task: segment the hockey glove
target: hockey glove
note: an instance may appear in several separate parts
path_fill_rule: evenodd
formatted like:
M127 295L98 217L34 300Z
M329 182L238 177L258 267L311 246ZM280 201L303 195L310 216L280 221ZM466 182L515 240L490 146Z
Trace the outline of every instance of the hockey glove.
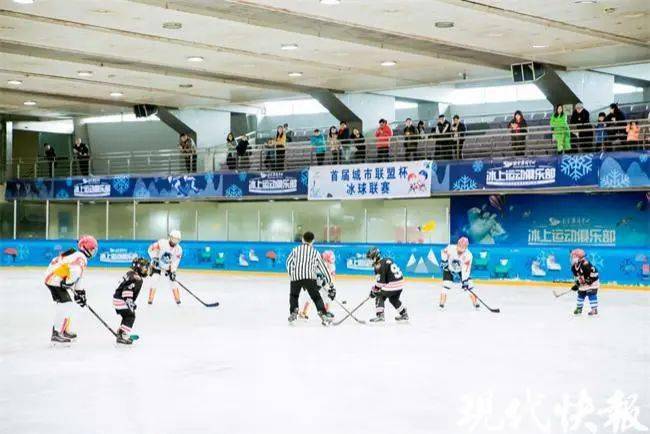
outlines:
M573 291L578 291L579 289L579 287L577 283L575 284L571 287L572 292Z
M369 296L371 298L375 298L379 294L380 290L378 287L374 286L371 289Z
M133 299L128 298L128 299L125 300L127 307L130 311L134 313L137 307Z
M328 291L328 297L332 300L334 300L336 296L336 290L334 286L332 285L331 285Z
M75 290L74 293L74 301L82 307L85 307L87 303L86 292L85 290Z
M176 280L176 273L174 272L169 271L166 273L169 278L172 282Z
M468 291L470 289L469 286L469 281L465 280L466 281L462 281L461 286L462 290L464 291Z

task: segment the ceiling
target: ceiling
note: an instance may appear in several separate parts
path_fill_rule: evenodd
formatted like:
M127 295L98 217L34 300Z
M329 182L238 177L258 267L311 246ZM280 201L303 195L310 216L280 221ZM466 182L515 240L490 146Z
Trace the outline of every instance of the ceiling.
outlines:
M217 107L232 104L246 105L265 100L304 95L315 89L339 92L371 91L454 82L464 74L472 81L508 77L508 64L532 59L552 64L561 69L595 68L642 62L650 60L650 2L646 0L599 0L594 3L578 4L571 0L343 0L333 7L314 0L34 0L34 4L19 4L11 0L0 0L0 112L49 117L106 114L124 111L137 102L177 107ZM453 27L444 29L433 25L438 21L453 21ZM164 29L163 23L180 23L181 29ZM282 44L297 44L297 50L282 50ZM187 57L202 57L203 62L190 62ZM79 71L90 71L92 76L79 77ZM381 62L396 61L394 66L381 66ZM26 100L35 101L35 106L24 106ZM300 71L301 77L288 76ZM21 84L8 84L17 79Z

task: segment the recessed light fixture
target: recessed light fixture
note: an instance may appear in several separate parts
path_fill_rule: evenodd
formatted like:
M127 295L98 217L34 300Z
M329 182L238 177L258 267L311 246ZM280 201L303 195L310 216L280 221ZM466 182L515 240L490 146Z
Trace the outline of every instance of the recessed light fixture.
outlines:
M9 85L18 86L22 85L24 83L20 80L12 79L13 80L8 80L7 82Z
M539 44L535 44L531 46L533 47L532 48L540 49L543 48L547 48L548 46L549 45Z
M22 103L26 106L35 106L37 103L35 101L29 100Z
M294 50L298 49L298 45L294 43L290 43L292 44L282 44L281 47L282 50Z
M33 4L35 0L13 0L14 3L21 4Z
M381 66L388 67L394 66L398 63L397 62L392 60L389 60L381 62Z
M77 72L77 75L80 77L89 77L93 76L93 72L91 71L85 70L81 70Z
M186 84L179 84L179 88L192 88L193 86L193 84L189 84L185 83Z
M299 77L303 76L303 73L301 72L289 72L289 77Z
M200 56L190 56L186 58L187 61L192 62L198 63L204 61L204 58Z
M595 0L577 0L573 2L576 4L595 4L599 1Z
M111 92L110 95L111 97L118 98L123 96L125 95L121 92L117 91L113 92Z
M178 30L182 28L183 27L182 23L178 22L165 22L161 25L164 29L173 30Z
M434 24L436 28L444 28L442 29L453 28L454 26L454 22L448 21L439 21Z
M320 4L327 5L338 5L340 4L340 0L320 0Z
M625 18L640 18L646 15L644 12L638 12L636 13L629 13L622 16Z
M113 12L107 9L94 9L89 12L91 12L101 14L109 14Z
M604 12L608 14L614 13L616 10L617 9L613 7L609 7L604 9Z

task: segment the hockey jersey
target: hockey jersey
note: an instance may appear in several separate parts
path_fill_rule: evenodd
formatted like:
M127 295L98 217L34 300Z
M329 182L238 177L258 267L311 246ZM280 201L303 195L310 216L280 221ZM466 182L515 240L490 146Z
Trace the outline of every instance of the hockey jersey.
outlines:
M176 272L181 260L183 252L181 246L177 243L173 248L170 244L168 239L161 239L154 243L149 247L148 252L149 255L152 260L158 260L160 270L165 271Z
M51 286L59 287L64 285L76 289L80 281L87 266L87 258L84 253L74 249L70 249L56 257L52 259L47 269L45 279L45 284Z
M443 270L446 267L452 274L460 276L461 281L465 282L470 279L471 270L473 257L471 252L467 249L459 255L457 245L451 244L441 251L441 257Z
M584 291L594 290L599 288L599 273L595 266L585 259L582 260L571 266L573 275L574 275L576 284L579 290Z
M375 287L385 291L392 291L404 289L404 277L402 272L398 265L390 258L383 258L373 267L376 275L376 280Z
M127 309L126 300L129 299L136 300L142 287L143 281L142 277L132 270L126 273L123 277L113 296L113 304L116 310Z

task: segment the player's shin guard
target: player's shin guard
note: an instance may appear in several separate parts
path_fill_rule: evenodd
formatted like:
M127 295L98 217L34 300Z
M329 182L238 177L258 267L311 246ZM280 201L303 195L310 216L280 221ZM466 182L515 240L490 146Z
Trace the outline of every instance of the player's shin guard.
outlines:
M478 302L477 296L472 293L470 293L470 299L474 307L478 309L480 306Z
M56 303L56 309L55 318L54 322L53 327L58 333L63 334L67 332L71 321L71 310L73 306L73 302L67 302L65 303Z
M597 315L598 311L598 301L597 294L598 293L594 292L588 294L589 303L591 308L591 310L588 315Z
M174 298L176 303L179 304L181 303L180 294L178 287L173 287L172 290Z
M152 287L149 289L148 304L152 305L155 295L156 291L156 288Z
M575 315L578 315L582 313L582 310L584 305L584 301L587 295L585 291L578 291L577 298L577 303L576 308L574 312Z
M439 304L440 308L444 308L445 305L447 300L447 294L449 290L451 287L451 282L443 282L442 291L441 289Z

